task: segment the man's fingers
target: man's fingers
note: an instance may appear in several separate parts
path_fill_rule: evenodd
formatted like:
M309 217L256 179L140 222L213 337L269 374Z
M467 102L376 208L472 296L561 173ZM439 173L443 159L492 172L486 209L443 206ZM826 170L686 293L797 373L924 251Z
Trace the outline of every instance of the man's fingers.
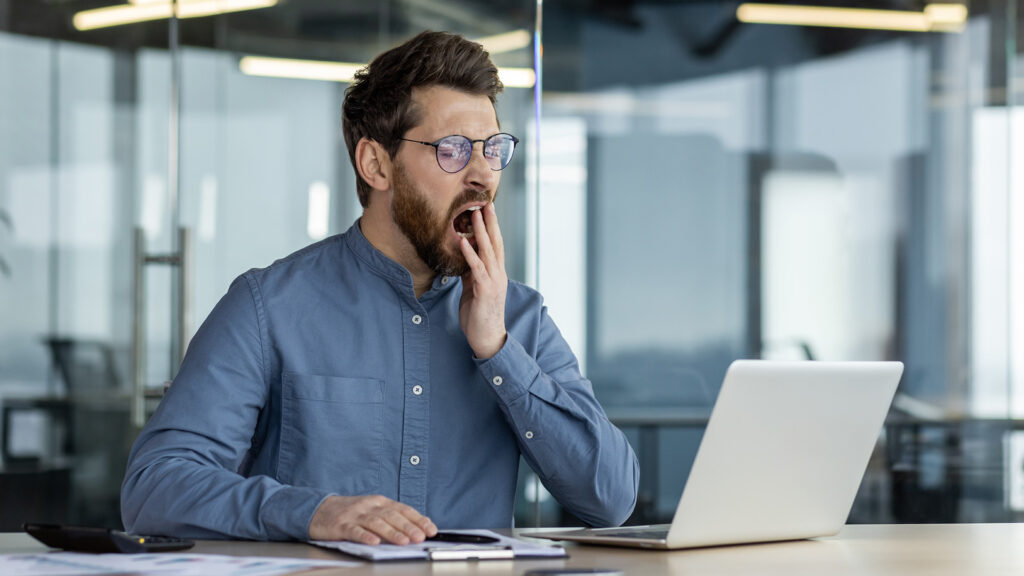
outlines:
M381 543L381 539L376 535L363 527L354 524L342 532L341 539L357 542L369 545L377 545Z
M436 534L437 528L429 518L421 514L415 509L405 504L398 503L398 511L411 523L424 533L425 537L430 537Z
M460 242L460 247L469 267L477 282L480 282L489 277L486 267L478 254L473 249L466 238L462 238Z
M476 241L480 257L489 270L496 264L489 227L484 221L483 210L479 210L472 213L474 237Z
M428 517L422 517L422 520L418 524L428 538L434 536L439 532L436 526Z
M409 519L398 509L391 509L386 514L385 520L406 536L412 542L417 543L421 542L426 538L426 534L414 523Z
M504 270L505 262L505 256L503 242L494 204L490 203L484 207L485 223L499 264Z
M422 542L426 537L433 536L437 531L432 521L410 506L379 495L353 497L330 496L316 510L309 529L310 540L347 540L370 545L376 545L385 542L403 545L413 542Z
M375 516L368 521L363 527L371 531L385 541L399 545L405 545L410 543L410 539L400 530L391 524L383 516Z

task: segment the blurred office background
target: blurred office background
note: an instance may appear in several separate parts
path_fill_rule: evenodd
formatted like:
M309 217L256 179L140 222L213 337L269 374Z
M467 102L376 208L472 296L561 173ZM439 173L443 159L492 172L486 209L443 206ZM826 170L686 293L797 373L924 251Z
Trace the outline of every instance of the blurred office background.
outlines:
M1024 1L1000 0L935 4L919 0L807 1L817 8L868 8L882 12L793 12L791 4L745 5L714 0L379 0L180 0L176 7L157 0L0 0L0 529L15 530L25 519L119 526L118 492L128 447L174 372L188 340L235 276L350 226L360 213L338 113L352 68L425 28L458 32L487 45L507 84L498 106L503 125L524 141L502 182L498 203L512 278L538 286L611 418L627 432L642 461L642 490L632 524L670 519L726 368L733 359L902 360L907 370L850 517L851 522L998 522L1024 519L1024 307L1024 35ZM516 517L519 525L574 523L524 468ZM806 15L829 19L830 26L799 25Z

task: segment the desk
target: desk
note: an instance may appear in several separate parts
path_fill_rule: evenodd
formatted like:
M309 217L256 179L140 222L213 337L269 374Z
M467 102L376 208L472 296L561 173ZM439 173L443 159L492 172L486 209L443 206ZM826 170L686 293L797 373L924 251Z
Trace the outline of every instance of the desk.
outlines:
M549 567L594 567L617 568L631 575L675 575L698 576L706 575L867 576L967 575L978 576L1024 574L1024 524L949 524L943 525L848 525L837 537L781 543L710 548L673 552L567 545L571 557L566 560L496 561L479 562L366 564L358 567L311 572L316 576L345 575L510 575L521 576L528 568ZM191 552L218 554L280 556L325 559L349 558L339 554L300 543L270 543L201 541ZM39 552L46 549L25 534L0 533L0 554Z

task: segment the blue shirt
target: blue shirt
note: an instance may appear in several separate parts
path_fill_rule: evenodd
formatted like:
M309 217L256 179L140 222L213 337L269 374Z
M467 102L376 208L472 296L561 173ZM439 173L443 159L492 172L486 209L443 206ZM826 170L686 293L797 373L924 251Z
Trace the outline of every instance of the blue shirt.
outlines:
M407 504L430 517L439 528L506 528L512 525L517 472L521 454L560 503L590 526L620 525L634 509L638 486L637 460L623 433L610 423L536 291L510 281L506 307L507 342L493 358L476 360L459 325L460 277L440 277L417 299L409 272L368 243L357 223L345 233L312 245L260 270L251 270L235 280L194 337L177 377L133 446L122 490L122 517L127 531L199 538L306 539L315 508L329 495L380 494Z

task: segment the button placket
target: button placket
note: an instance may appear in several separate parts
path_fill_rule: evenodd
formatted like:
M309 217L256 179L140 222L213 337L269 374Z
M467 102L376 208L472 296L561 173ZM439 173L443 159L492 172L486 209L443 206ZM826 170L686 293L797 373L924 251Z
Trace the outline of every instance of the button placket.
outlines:
M429 425L429 396L425 391L429 384L430 348L431 329L428 310L418 303L410 301L408 307L403 306L404 368L404 387L409 398L403 408L402 441L402 463L398 475L398 500L418 509L426 508L428 467L426 461L428 455Z

